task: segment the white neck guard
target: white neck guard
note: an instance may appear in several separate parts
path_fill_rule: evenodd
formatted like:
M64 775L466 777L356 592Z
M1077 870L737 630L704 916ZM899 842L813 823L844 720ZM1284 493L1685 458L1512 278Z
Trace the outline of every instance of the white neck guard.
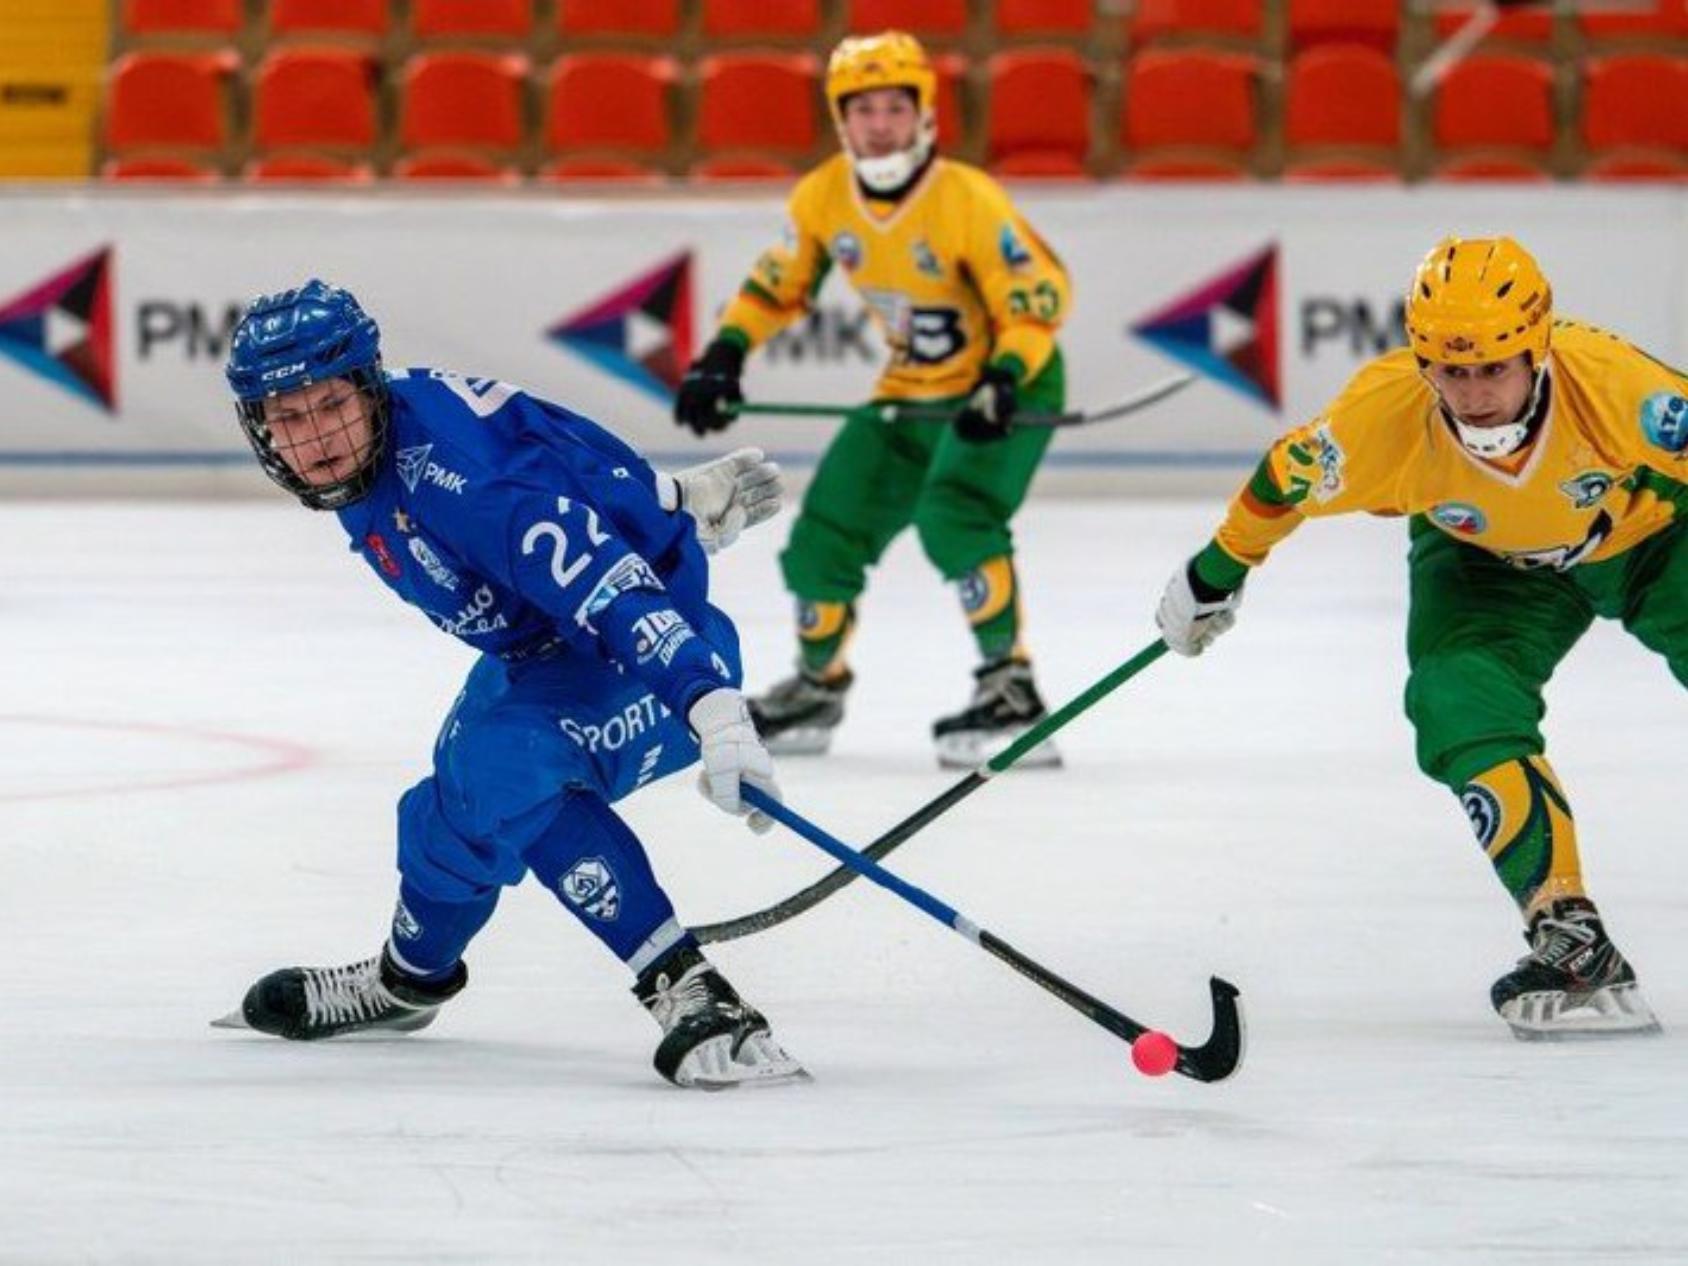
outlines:
M875 193L894 193L907 184L931 155L935 141L935 124L924 120L915 141L909 148L877 157L862 157L855 154L845 140L845 147L857 177L866 188Z
M1530 397L1514 422L1500 426L1480 427L1469 426L1444 405L1444 409L1462 446L1475 455L1484 458L1506 457L1516 453L1529 439L1537 412L1546 378L1546 363L1536 373Z

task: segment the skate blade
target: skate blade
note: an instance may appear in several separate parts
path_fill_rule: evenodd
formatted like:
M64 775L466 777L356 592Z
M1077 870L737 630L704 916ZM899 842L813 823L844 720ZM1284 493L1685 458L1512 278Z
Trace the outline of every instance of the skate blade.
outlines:
M779 757L824 755L829 751L832 729L810 727L787 730L777 735L764 739L764 745L769 754Z
M714 1092L745 1086L757 1086L811 1081L812 1077L802 1065L786 1053L766 1034L754 1034L741 1043L736 1056L732 1049L733 1039L729 1033L702 1043L687 1054L675 1072L675 1082L685 1088Z
M939 767L944 769L973 770L1001 753L1026 731L1022 729L987 736L979 734L948 734L934 738ZM1014 762L1014 769L1060 769L1064 761L1052 740L1044 740Z
M251 1027L240 1008L221 1017L212 1019L209 1023L210 1027L224 1029L244 1030L251 1031Z
M1657 1035L1663 1028L1634 984L1605 987L1586 995L1569 995L1559 990L1525 994L1504 1004L1499 1011L1519 1041L1564 1041Z

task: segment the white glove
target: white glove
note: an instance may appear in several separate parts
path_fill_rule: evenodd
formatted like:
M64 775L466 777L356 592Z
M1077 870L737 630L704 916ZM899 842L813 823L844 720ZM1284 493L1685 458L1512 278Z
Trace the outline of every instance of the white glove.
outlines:
M718 688L703 695L691 706L686 720L700 743L702 770L699 780L699 792L728 814L747 815L747 825L758 835L769 831L774 823L766 814L750 809L741 798L740 782L755 787L777 801L783 797L775 780L772 758L757 734L742 695L733 688Z
M1199 656L1213 640L1233 626L1242 597L1241 587L1219 601L1201 601L1192 588L1188 574L1189 566L1181 565L1167 584L1156 613L1156 621L1169 648L1183 656Z
M731 546L743 530L773 517L781 508L782 489L779 468L758 449L745 447L713 461L678 472L673 477L678 490L678 508L690 513L696 522L699 541L710 554Z

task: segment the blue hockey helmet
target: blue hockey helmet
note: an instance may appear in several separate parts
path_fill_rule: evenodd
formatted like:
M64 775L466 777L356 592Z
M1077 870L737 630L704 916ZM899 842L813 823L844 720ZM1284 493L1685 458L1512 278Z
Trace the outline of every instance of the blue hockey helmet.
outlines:
M239 421L267 476L313 509L337 510L360 499L373 483L389 430L389 394L381 362L379 328L350 292L314 279L299 287L253 300L235 330L225 373L236 400ZM265 402L302 392L298 415L306 420L306 442L321 459L302 471L306 459L297 440L284 453L270 424ZM307 389L338 379L350 385L350 395L319 400ZM355 468L342 475L322 454L327 450L355 457Z

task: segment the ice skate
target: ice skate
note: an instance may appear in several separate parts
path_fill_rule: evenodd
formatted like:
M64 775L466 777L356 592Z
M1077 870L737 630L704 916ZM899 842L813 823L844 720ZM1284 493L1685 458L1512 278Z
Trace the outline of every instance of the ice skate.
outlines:
M1634 971L1606 934L1594 905L1584 898L1564 898L1537 916L1525 936L1532 948L1515 969L1496 981L1491 990L1492 1004L1520 1040L1542 1040L1656 1033L1661 1026L1640 992Z
M760 1084L809 1079L803 1067L777 1044L764 1017L746 1003L697 949L687 945L668 952L641 975L633 991L664 1031L652 1063L664 1078L682 1087L718 1091L742 1084Z
M467 968L460 962L451 977L437 985L408 977L396 966L384 948L380 956L342 967L288 967L263 977L249 989L239 1010L212 1022L214 1027L250 1029L292 1040L313 1040L367 1031L412 1032L432 1023L441 1005L465 987Z
M967 708L934 723L933 734L940 767L972 770L998 754L1048 714L1034 683L1031 666L1027 661L1010 658L988 663L975 670L976 684L973 699ZM1045 739L1016 761L1015 768L1059 768L1062 758L1051 740Z
M752 720L768 751L775 756L818 755L826 753L829 748L833 730L843 721L844 699L853 681L853 675L846 669L834 676L823 679L800 668L795 675L778 683L762 695L747 701Z

